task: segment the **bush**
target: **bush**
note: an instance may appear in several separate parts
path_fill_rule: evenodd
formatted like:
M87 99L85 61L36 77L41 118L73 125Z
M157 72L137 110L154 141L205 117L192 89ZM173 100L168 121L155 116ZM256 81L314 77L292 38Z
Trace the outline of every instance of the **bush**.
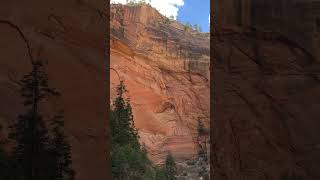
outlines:
M114 178L118 178L120 179L128 177L134 179L138 179L144 175L147 171L147 167L151 165L151 164L145 152L142 151L138 148L129 144L128 145L120 146L115 147L112 152L112 173Z
M147 152L139 143L139 139L138 132L134 124L132 110L129 99L124 100L124 93L127 92L126 88L123 81L121 81L117 88L117 96L114 100L112 109L110 109L110 115L111 137L112 146L111 153L112 171L112 175L113 179L140 179L145 176L147 177L152 176L152 172L150 169L151 165L151 161L147 158Z

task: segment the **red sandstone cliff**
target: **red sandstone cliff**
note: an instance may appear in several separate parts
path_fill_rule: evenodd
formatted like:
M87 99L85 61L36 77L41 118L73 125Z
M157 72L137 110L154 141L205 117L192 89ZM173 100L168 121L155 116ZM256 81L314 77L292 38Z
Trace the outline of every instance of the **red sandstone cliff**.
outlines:
M223 30L219 35L213 36L212 57L213 79L214 85L212 89L213 117L211 123L212 142L211 151L211 167L214 180L265 180L269 179L276 180L287 174L298 176L308 180L320 180L319 166L320 158L320 125L319 121L320 83L320 63L305 50L277 33L231 31L227 32Z
M104 55L105 45L105 30L107 26L107 18L103 14L108 2L97 0L93 1L37 0L22 1L18 0L0 1L0 52L1 56L0 65L0 122L5 128L11 124L18 114L24 111L16 82L31 70L31 58L39 58L48 62L47 69L50 85L58 89L62 95L58 102L52 101L45 110L52 112L57 108L65 110L66 131L72 146L72 158L77 180L108 180L108 168L106 148L107 140L105 135L106 123L106 82L107 76L106 63Z
M171 151L178 160L183 160L194 157L196 150L194 142L196 133L197 119L199 118L209 127L209 95L210 89L209 66L210 62L209 51L209 33L200 33L190 30L184 30L184 26L174 21L171 21L160 14L154 9L147 5L132 6L118 5L112 5L110 17L111 25L110 49L111 83L111 98L115 96L115 87L119 82L119 78L124 80L129 92L128 95L130 97L133 108L135 124L139 130L141 138L141 142L146 145L148 151L152 159L157 163L161 162L168 151Z

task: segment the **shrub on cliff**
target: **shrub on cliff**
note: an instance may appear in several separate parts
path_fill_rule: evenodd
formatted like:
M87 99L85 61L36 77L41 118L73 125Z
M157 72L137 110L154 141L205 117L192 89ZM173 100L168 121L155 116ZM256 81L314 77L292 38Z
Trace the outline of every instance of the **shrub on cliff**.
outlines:
M10 169L11 171L10 166L11 165L10 162L11 162L9 156L9 155L4 149L3 145L1 141L1 138L0 141L0 178L1 180L3 179L10 180ZM0 130L1 132L1 128L0 126Z
M172 155L169 153L166 158L164 169L165 170L166 180L176 180L177 178L175 177L177 169L176 166L176 164Z

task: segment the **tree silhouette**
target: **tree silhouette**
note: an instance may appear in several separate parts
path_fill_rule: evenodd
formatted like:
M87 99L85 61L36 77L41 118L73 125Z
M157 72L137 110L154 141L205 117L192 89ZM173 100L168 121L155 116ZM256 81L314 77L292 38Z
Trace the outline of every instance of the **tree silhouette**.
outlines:
M53 119L52 125L53 129L53 138L51 139L50 148L50 153L51 151L53 158L54 156L54 165L53 169L55 180L74 180L75 176L75 172L74 171L71 167L72 162L71 157L71 147L67 141L66 142L66 137L64 133L64 122L63 118L64 118L63 114L58 114L60 115L56 115Z
M5 143L3 139L2 132L2 127L0 124L0 178L1 180L3 179L10 180L10 162L8 153L4 150L4 147Z
M50 139L50 133L45 124L43 115L40 112L40 105L50 97L53 96L55 97L61 95L54 88L50 88L48 84L48 78L43 64L41 60L32 62L32 71L24 76L20 82L20 91L23 99L23 103L27 110L18 116L17 120L12 127L9 136L16 144L13 150L13 154L11 158L13 162L15 174L14 175L16 179L31 180L60 180L61 178L57 176L56 167L60 165L61 158L66 158L61 156L61 151L64 150L63 153L65 153L65 145L64 136L63 136L54 130L52 139ZM61 141L58 144L57 141ZM66 168L65 166L60 168Z

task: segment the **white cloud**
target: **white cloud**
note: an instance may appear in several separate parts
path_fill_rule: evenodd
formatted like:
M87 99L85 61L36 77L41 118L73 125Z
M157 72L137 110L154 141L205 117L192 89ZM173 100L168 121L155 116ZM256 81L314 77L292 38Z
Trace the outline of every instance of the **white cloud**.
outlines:
M208 19L208 25L210 30L210 13Z
M146 0L146 2L150 4L153 7L159 11L159 12L167 17L173 16L175 20L177 18L178 14L179 7L183 6L184 4L184 0L151 0L151 4L149 0ZM111 3L115 3L126 4L127 1L125 0L111 0ZM139 2L139 0L134 0L135 2Z

